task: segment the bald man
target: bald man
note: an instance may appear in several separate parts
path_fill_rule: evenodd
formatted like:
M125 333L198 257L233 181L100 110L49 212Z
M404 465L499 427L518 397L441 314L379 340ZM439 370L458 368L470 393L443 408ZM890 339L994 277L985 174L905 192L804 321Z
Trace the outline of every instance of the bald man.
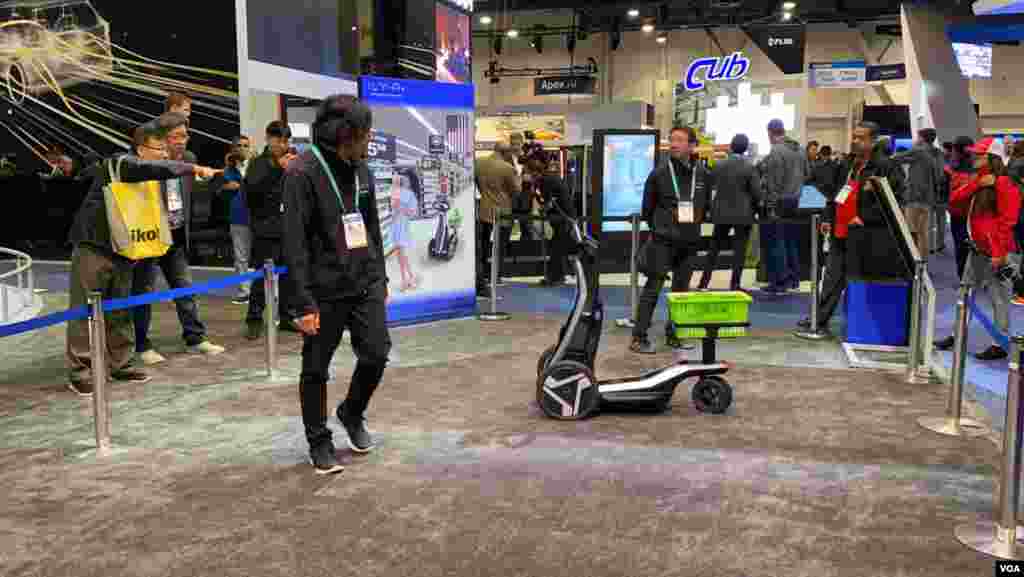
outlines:
M521 193L522 183L512 163L514 159L512 147L505 143L500 143L495 146L495 152L488 157L478 159L475 164L475 173L480 196L480 202L478 214L480 255L478 259L478 294L485 296L489 295L490 257L492 250L491 241L495 223L494 219L495 209L499 209L505 214L509 214L512 207L512 199ZM499 224L501 246L506 246L511 233L511 222L506 221Z

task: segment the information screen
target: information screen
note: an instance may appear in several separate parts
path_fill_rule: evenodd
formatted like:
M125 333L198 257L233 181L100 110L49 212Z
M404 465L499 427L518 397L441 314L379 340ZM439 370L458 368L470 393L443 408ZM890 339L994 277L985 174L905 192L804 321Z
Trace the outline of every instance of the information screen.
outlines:
M602 202L603 218L616 217L627 217L641 211L646 180L655 167L656 147L655 134L634 134L632 135L606 135L604 139L603 160L603 191ZM602 232L619 232L632 230L629 222L602 222Z
M991 78L992 70L992 46L973 44L953 43L953 47L962 73L966 78Z
M471 67L470 40L470 19L468 15L439 3L436 8L436 44L435 51L437 59L436 72L436 78L437 82L462 83L472 82Z

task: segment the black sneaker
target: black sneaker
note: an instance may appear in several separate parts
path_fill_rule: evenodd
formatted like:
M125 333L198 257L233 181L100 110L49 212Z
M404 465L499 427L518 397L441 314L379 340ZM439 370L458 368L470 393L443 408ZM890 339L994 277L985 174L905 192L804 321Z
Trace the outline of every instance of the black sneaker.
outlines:
M317 474L323 475L340 473L345 469L338 461L335 448L332 442L328 441L311 448L310 455L310 460Z
M978 360L985 361L992 361L1004 359L1008 357L1007 351L1001 347L993 345L984 351L975 355Z
M246 322L246 338L249 340L258 340L262 337L263 333L263 323L259 322Z
M934 342L934 347L938 350L942 351L946 351L950 350L954 347L955 343L955 339L952 335L948 337Z
M634 337L630 346L630 350L635 353L642 354L655 354L656 350L654 346L647 337Z
M147 373L139 369L131 367L127 367L122 369L113 371L111 373L111 378L116 381L128 382L141 384L149 382L151 378Z
M366 420L363 416L355 417L351 417L346 414L343 402L338 407L336 413L339 421L348 434L350 448L355 452L360 453L367 453L371 451L375 445L374 441L365 425Z

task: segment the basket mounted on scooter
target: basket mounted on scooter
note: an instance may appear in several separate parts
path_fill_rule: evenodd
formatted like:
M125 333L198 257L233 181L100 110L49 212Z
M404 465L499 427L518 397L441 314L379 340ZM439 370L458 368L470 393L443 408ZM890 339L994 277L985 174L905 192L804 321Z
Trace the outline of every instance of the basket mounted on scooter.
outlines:
M667 299L671 321L675 326L676 337L680 339L700 339L709 338L714 339L743 337L747 335L749 324L749 306L753 300L747 293L737 292L699 292L669 293Z

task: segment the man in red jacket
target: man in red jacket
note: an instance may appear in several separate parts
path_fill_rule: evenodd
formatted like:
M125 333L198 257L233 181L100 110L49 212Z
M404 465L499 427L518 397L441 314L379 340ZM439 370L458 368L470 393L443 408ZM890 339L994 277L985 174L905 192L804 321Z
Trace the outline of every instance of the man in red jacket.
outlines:
M1017 250L1014 232L1021 204L1020 193L1007 174L1000 152L994 145L1001 144L991 137L978 142L971 150L977 157L975 163L977 171L970 179L962 179L951 192L950 209L966 216L972 245L963 277L965 282L988 293L992 302L995 324L1002 334L1009 334L1009 308L1012 290L1000 280L1000 273L1017 264L1009 259ZM998 360L1008 357L1007 351L997 344L993 344L975 357L981 360ZM941 345L952 344L952 339L947 338Z

